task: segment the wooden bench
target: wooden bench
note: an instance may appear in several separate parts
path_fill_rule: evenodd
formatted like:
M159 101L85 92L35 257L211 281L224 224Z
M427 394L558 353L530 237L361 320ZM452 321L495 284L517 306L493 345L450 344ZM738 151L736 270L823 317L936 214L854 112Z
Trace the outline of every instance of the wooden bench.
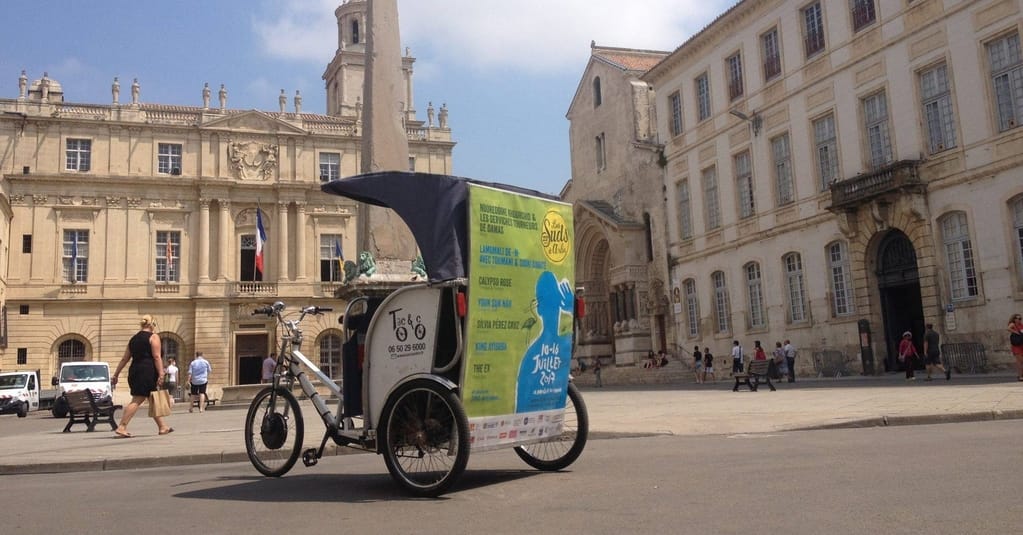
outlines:
M211 406L215 406L219 400L211 398L207 396L206 399L206 405L204 410L209 408ZM190 405L194 408L198 408L199 404L198 400L190 400Z
M88 432L93 432L96 424L102 419L108 422L114 431L118 428L114 417L117 410L121 409L122 405L116 405L110 400L97 401L89 390L79 390L63 394L68 406L68 412L69 420L62 432L69 432L75 423L85 423Z
M735 379L735 385L732 392L738 392L740 385L744 384L749 388L751 392L756 392L761 381L765 381L771 391L776 391L768 374L770 360L751 360L748 366L746 373L740 373L733 376Z

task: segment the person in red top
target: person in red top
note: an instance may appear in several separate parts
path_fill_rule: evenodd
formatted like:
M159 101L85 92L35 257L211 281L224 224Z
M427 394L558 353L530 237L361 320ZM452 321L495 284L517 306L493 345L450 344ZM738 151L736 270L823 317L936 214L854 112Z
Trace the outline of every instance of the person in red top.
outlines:
M903 335L898 350L899 360L904 364L907 382L915 380L914 372L918 355L915 347L912 341L912 334L907 330Z
M763 349L759 340L755 340L754 345L755 343L755 349L754 360L767 360L766 352Z
M1023 337L1023 317L1019 314L1014 314L1010 319L1008 325L1008 329L1010 333L1010 340L1011 350L1016 362L1018 377L1018 381L1023 381L1023 343L1014 343L1023 341L1018 338Z

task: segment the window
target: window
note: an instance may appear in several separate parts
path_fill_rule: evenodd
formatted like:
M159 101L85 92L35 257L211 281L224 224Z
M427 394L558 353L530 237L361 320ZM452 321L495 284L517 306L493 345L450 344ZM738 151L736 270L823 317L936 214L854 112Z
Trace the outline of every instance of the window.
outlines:
M813 121L813 127L818 174L819 174L821 191L827 190L831 184L838 180L838 155L836 129L834 115L830 114Z
M180 259L181 233L177 231L157 231L156 236L156 250L155 254L156 262L156 282L180 282Z
M680 238L684 240L693 238L693 232L691 214L691 205L688 180L684 179L678 183L677 188L679 226Z
M161 353L165 364L172 358L174 358L176 362L180 362L180 353L178 341L174 338L164 335L160 335L161 345Z
M74 139L68 138L66 141L66 170L73 171L86 172L90 170L91 152L91 140L87 139Z
M341 155L338 153L321 152L319 156L319 169L321 182L326 182L340 178L340 163Z
M790 253L783 258L784 265L786 276L786 286L789 298L789 317L792 322L803 322L807 320L807 315L805 297L805 285L801 257L798 253Z
M730 313L729 300L723 271L716 271L711 276L713 284L715 308L716 333L726 333L730 332Z
M698 115L698 120L701 121L708 119L711 115L710 91L708 75L706 73L695 79Z
M762 328L766 326L766 321L764 311L763 286L762 288L761 272L759 264L755 262L751 262L744 267L746 279L748 304L749 308L749 319L751 328Z
M828 263L831 276L831 287L833 296L832 307L834 316L848 316L854 312L852 283L850 261L845 242L836 242L828 246Z
M928 138L928 146L931 153L939 152L956 146L954 122L950 89L947 76L947 66L943 64L919 73L919 77L923 109Z
M343 276L341 264L342 261L341 234L321 234L320 239L320 281L325 282L339 282L343 281Z
M411 172L415 172L416 168L416 157L414 156L409 156L408 161L408 171Z
M669 96L669 100L671 111L671 120L670 131L672 136L677 136L681 134L683 126L682 121L682 102L680 93L676 91Z
M717 185L716 171L715 167L711 167L703 171L702 178L704 192L704 198L706 217L706 227L708 231L719 228L721 224L720 210Z
M602 170L606 169L605 135L603 132L595 138L596 162L596 167L598 172Z
M807 58L810 58L825 48L825 37L823 24L822 11L820 2L815 2L801 10L803 22L805 53Z
M593 94L594 108L599 107L602 103L601 82L599 77L595 77L593 81Z
M64 363L85 361L85 347L84 343L76 339L67 339L58 346L58 367Z
M259 270L256 265L256 237L253 233L240 236L239 275L239 281L252 282L256 282L264 280L264 275L266 272L265 262L263 270Z
M747 218L755 215L755 209L753 191L753 182L751 168L750 152L747 150L735 156L733 160L738 193L739 197L739 212L740 218Z
M952 301L969 299L978 296L978 286L966 214L962 212L954 212L943 217L940 222L945 250L952 297Z
M1012 208L1014 225L1016 237L1017 256L1021 267L1021 280L1023 280L1023 197L1013 202Z
M23 234L23 241L22 252L28 254L32 252L32 234Z
M887 106L885 92L882 91L863 99L865 128L869 150L869 163L871 167L876 169L892 162L892 151L889 131Z
M858 31L864 27L869 25L876 20L876 15L875 11L874 0L850 0L851 4L854 31Z
M688 279L683 283L685 294L688 324L688 335L695 338L699 336L699 316L698 301L696 291L696 284L694 279Z
M780 206L794 202L794 195L789 135L786 133L771 140L773 162L775 171L775 176L777 203Z
M17 365L27 365L27 348L17 348Z
M158 143L158 167L157 172L163 174L180 175L182 166L182 145L178 144Z
M995 97L999 132L1018 126L1023 110L1023 57L1021 53L1019 33L1013 33L986 44Z
M356 44L360 43L360 27L358 19L353 19L351 23L352 39L352 43Z
M88 271L88 246L89 234L87 230L76 230L63 230L63 248L62 269L64 282L73 283L87 281Z
M736 53L726 59L729 95L730 100L734 100L742 96L744 92L741 53Z
M19 305L19 314L24 315L26 315L30 313L30 306L28 305Z
M780 50L778 32L777 28L773 28L761 36L761 45L764 79L766 81L770 80L777 76L781 73L781 67Z
M324 334L320 339L319 347L320 355L320 370L331 379L340 379L342 374L341 361L341 337L335 334Z

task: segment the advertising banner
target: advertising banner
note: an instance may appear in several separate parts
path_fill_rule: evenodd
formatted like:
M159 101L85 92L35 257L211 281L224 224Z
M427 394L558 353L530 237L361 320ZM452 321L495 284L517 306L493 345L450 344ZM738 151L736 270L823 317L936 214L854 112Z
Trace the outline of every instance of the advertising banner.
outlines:
M574 315L574 237L571 205L472 184L469 193L469 301L466 336L466 366L463 384L463 400L470 424L472 447L478 449L537 440L560 432L566 399L571 356Z

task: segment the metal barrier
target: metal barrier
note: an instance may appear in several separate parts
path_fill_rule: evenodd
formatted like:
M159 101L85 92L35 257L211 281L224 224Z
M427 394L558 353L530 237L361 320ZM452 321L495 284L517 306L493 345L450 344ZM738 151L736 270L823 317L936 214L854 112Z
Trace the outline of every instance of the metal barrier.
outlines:
M983 373L987 373L987 360L984 345L974 342L966 342L964 343L950 343L941 345L941 350L943 362L946 367L952 369L958 373L977 373L978 370Z
M826 350L813 353L814 368L818 377L839 377L843 375L850 375L850 373L846 368L846 361L845 356L842 352L833 350Z

